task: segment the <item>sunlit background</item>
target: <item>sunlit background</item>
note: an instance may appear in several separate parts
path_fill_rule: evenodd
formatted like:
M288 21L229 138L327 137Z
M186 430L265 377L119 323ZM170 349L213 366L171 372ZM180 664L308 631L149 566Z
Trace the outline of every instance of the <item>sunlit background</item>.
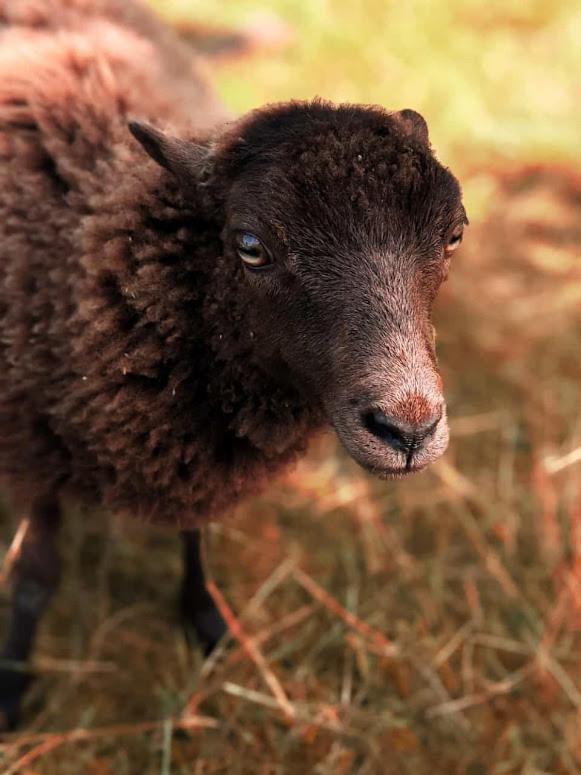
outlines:
M257 665L231 637L215 660L207 662L186 647L173 610L181 563L175 536L104 516L87 521L70 513L63 542L67 564L59 594L43 624L35 661L40 677L30 694L22 733L0 746L0 761L7 769L37 746L25 772L34 773L372 773L576 773L580 771L581 647L581 381L580 137L581 7L570 0L472 0L388 2L384 0L237 0L221 4L198 0L157 0L157 8L205 55L208 74L233 115L266 102L319 95L333 100L378 103L391 109L414 108L426 116L435 150L460 178L471 223L437 307L438 342L451 418L452 442L445 459L425 473L397 484L372 481L340 453L331 435L318 439L306 461L265 495L210 531L208 549L213 576L243 628L265 658ZM216 721L208 730L177 728L194 711ZM6 551L18 514L0 532L0 560ZM285 702L294 708L295 724L285 721ZM284 695L272 694L272 675Z

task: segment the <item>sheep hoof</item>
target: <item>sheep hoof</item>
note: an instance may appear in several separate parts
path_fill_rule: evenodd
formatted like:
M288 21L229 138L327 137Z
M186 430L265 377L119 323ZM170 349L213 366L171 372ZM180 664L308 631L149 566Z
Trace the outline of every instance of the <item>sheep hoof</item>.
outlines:
M0 734L12 731L18 726L20 714L19 711L19 698L13 698L8 701L0 700Z
M9 731L15 729L18 724L20 716L20 706L22 697L31 682L31 677L27 674L6 669L0 669L0 733Z
M199 608L192 609L191 607L183 606L183 600L181 609L186 637L191 645L193 641L200 645L205 656L207 656L212 652L228 629L220 613L215 607ZM195 639L191 637L194 635Z
M198 611L194 617L192 624L198 639L201 643L204 654L207 656L214 650L218 643L227 631L227 626L218 610L214 608Z

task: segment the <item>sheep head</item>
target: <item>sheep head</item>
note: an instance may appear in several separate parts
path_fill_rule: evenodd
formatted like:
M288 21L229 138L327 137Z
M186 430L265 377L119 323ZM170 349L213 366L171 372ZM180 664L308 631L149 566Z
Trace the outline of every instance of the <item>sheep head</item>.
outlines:
M254 357L270 372L289 380L312 403L321 407L349 454L365 468L381 476L397 475L420 469L437 458L447 447L448 433L442 386L435 355L431 308L467 221L457 180L432 154L425 120L411 109L392 114L376 107L331 104L318 101L267 106L230 125L208 143L198 144L172 138L139 124L131 130L152 157L188 187L201 180L214 191L223 222L223 260L239 279L239 294L245 298L246 323L255 335Z

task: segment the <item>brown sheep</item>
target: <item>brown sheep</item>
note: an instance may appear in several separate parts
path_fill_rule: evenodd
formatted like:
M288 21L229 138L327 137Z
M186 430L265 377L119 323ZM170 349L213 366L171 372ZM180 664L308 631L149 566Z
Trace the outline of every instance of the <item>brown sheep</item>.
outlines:
M179 527L184 533L186 564L181 606L206 648L212 648L224 627L203 585L197 527L264 486L275 473L302 453L312 433L330 422L349 453L370 472L387 477L421 469L444 452L448 436L443 397L434 353L430 309L466 220L458 182L432 155L424 120L411 110L391 114L378 107L334 105L320 101L266 106L231 124L171 34L132 3L10 0L1 7L0 102L0 475L14 501L30 515L29 526L14 573L12 615L3 658L24 661L29 655L38 619L59 576L54 540L62 495ZM0 706L8 723L15 723L25 674L0 669ZM170 128L167 134L135 117Z

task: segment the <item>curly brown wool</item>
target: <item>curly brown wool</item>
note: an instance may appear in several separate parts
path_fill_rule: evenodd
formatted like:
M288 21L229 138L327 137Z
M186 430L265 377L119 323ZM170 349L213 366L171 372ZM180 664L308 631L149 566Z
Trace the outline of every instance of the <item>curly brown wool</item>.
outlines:
M127 130L127 115L147 115L178 128L188 121L197 128L217 119L214 98L199 103L193 122L176 92L174 79L150 40L121 25L108 23L95 3L52 4L8 1L0 18L7 24L0 56L0 228L2 251L0 276L0 471L11 492L26 502L55 491L72 491L88 501L182 525L219 513L244 493L258 489L263 479L302 449L311 414L300 399L268 381L253 365L246 344L230 329L239 323L228 295L238 293L231 275L214 272L220 249L215 213L194 193L184 197L169 174L147 161ZM189 80L198 96L208 90L203 82Z

